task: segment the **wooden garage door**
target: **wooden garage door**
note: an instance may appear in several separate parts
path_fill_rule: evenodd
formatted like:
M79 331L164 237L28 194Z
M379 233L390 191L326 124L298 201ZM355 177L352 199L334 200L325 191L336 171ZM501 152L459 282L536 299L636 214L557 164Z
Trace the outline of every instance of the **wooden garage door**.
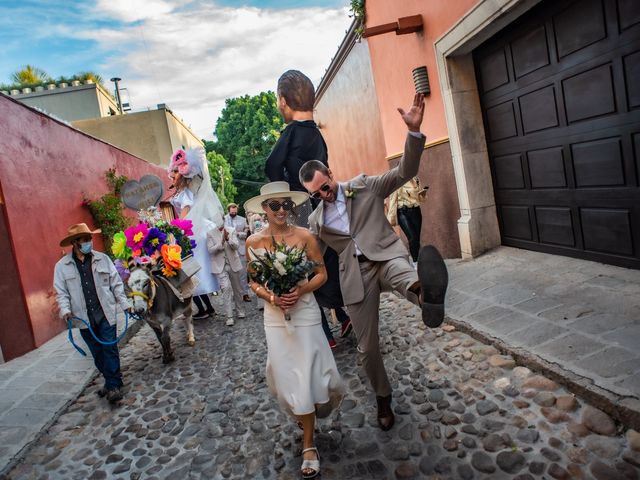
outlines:
M554 0L542 3L477 49L474 55L502 239L506 245L579 257L640 269L640 0L589 0L567 1Z

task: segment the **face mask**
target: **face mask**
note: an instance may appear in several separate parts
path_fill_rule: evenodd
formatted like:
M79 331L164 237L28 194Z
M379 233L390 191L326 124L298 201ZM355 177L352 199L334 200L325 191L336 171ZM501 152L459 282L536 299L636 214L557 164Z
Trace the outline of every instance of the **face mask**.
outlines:
M86 255L87 254L91 253L92 249L92 241L88 241L90 242L84 242L80 243L80 245L79 249L81 253Z

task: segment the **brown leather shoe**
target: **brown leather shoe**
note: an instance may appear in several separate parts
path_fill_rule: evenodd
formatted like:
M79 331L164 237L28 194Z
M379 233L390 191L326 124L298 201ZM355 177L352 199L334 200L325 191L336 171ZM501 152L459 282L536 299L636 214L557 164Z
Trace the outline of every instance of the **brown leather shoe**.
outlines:
M246 295L243 295L243 301L246 302L250 302L252 301L249 295L248 294L244 294Z
M391 400L392 396L389 395L384 397L380 396L376 396L378 411L377 417L379 426L383 431L387 431L391 429L395 422L395 418L393 412L391 408Z

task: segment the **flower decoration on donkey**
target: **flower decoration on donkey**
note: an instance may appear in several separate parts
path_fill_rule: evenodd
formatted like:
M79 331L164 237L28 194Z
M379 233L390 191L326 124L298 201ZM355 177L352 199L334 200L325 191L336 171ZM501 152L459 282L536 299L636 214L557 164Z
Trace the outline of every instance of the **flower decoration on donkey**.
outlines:
M117 259L125 261L132 259L135 264L156 267L166 277L174 277L182 267L182 260L191 254L196 247L196 241L190 238L193 233L193 223L189 220L173 220L169 223L161 220L152 212L141 211L140 218L147 221L142 221L137 225L116 233L113 238L112 253ZM125 268L121 268L119 272L123 278L130 272Z
M290 246L283 242L278 244L272 237L273 250L258 249L257 251L250 249L254 259L249 264L249 277L254 281L262 285L267 289L279 296L289 292L297 286L301 281L306 280L308 276L319 264L308 259L306 252L303 248ZM290 320L290 313L284 311L285 320Z

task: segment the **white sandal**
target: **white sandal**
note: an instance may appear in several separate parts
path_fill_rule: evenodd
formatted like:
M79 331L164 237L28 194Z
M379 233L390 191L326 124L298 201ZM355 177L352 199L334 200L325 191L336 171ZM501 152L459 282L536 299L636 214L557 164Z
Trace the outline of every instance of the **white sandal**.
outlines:
M304 459L301 468L302 479L311 479L316 478L320 471L320 466L319 453L316 447L311 447L302 450L302 454L309 451L315 451L317 459L315 460L310 460ZM305 474L304 471L306 470L310 470L314 473L310 474Z

